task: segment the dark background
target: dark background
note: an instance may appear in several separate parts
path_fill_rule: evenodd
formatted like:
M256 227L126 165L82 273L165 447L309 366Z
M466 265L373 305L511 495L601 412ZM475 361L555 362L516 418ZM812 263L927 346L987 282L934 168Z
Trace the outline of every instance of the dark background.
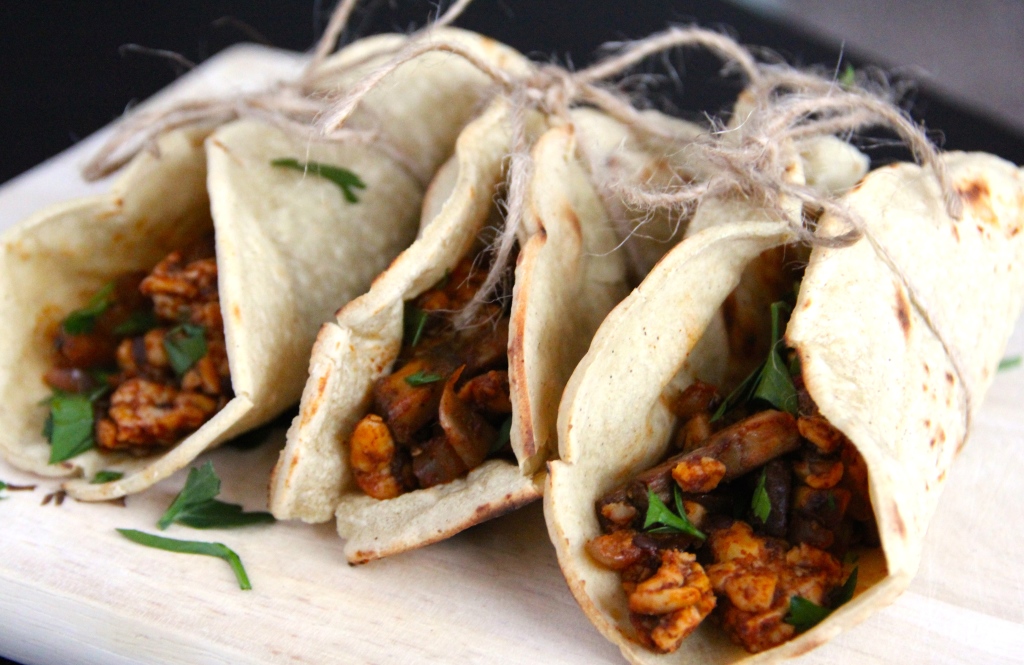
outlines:
M333 0L211 0L207 1L97 0L89 2L42 1L4 4L0 41L0 142L4 156L0 163L0 183L59 152L119 116L129 104L152 95L186 70L180 64L119 48L128 43L172 51L196 63L239 41L261 41L292 50L308 50L326 23ZM485 33L540 58L583 66L592 62L599 46L606 41L640 38L671 23L693 23L728 30L744 43L768 46L794 63L836 66L840 46L725 3L706 0L477 0L456 25ZM946 148L987 150L1018 163L1024 162L1024 137L924 91L914 95L912 113L944 137ZM682 84L668 82L653 94L659 105L684 116L728 107L737 87L714 77L719 62L707 54L688 52L669 56L680 72ZM420 27L435 6L419 0L367 0L352 22L352 35ZM657 58L644 68L664 72Z

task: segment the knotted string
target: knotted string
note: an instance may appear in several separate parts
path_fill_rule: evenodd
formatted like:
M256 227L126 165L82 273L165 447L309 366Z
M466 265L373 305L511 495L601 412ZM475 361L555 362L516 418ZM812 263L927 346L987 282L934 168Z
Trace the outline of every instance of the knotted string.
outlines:
M378 52L340 66L328 60L360 0L342 0L335 8L323 35L318 42L309 61L295 80L278 81L257 92L223 97L184 100L158 110L130 113L120 122L113 135L82 168L83 177L92 182L119 170L144 150L158 155L157 139L166 132L183 127L206 127L211 129L240 118L251 118L268 123L287 133L311 139L315 136L314 126L321 115L336 103L338 93L329 88L329 79L362 66L370 59L388 53ZM349 130L334 132L326 140L350 142L379 147L415 178L426 184L431 174L420 173L412 158L403 154L389 141L383 127L370 130ZM463 12L472 0L458 0L441 16L421 32L450 24ZM418 33L409 37L415 40Z

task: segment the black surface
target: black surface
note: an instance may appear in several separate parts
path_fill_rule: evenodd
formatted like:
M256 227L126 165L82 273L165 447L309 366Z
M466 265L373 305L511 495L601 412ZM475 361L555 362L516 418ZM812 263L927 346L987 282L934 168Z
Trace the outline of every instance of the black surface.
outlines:
M257 39L291 50L309 49L325 20L330 0L217 1L98 0L82 2L43 1L28 3L5 3L0 42L0 143L5 157L0 161L0 183L7 180L115 119L132 101L143 99L168 84L184 70L180 65L151 56L126 52L119 47L129 43L176 52L197 63L235 42ZM486 33L538 57L583 65L592 61L598 47L606 41L638 38L674 22L727 28L744 43L768 46L796 63L836 65L839 46L818 43L808 36L729 5L707 1L657 0L629 3L618 0L477 0L457 25ZM989 150L1019 164L1024 161L1024 138L932 95L919 92L913 112L931 128L943 132L947 149ZM691 52L670 56L682 75L682 85L665 84L656 96L664 107L693 112L728 107L736 87L714 78L718 61L706 54ZM419 0L377 1L355 16L353 32L361 34L421 26L433 5ZM665 71L656 60L645 67L649 71Z

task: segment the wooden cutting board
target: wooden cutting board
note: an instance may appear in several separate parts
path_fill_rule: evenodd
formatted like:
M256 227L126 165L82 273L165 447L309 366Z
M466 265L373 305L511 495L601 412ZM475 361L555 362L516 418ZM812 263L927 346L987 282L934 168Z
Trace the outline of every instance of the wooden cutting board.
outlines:
M122 539L115 527L155 531L155 522L184 483L184 471L121 506L75 503L39 505L59 483L23 474L0 462L0 481L39 486L32 492L8 492L0 507L0 654L26 664L221 663L225 664L366 663L620 663L623 659L584 618L565 586L547 536L539 503L470 530L446 542L355 569L346 565L334 526L281 523L232 531L201 532L174 525L165 534L175 538L220 541L240 553L254 588L241 592L226 564L213 558L174 554L141 547ZM968 444L954 467L929 532L922 567L910 590L890 607L797 662L830 664L905 663L1012 663L1024 659L1024 369L999 374ZM107 183L84 184L76 170L100 143L99 134L0 188L0 229L5 229L44 205L104 189ZM247 45L223 52L159 95L154 102L236 86L239 79L285 74L296 69L299 56ZM222 498L253 510L265 508L267 479L284 436L277 429L255 450L222 449L207 456L223 480ZM1024 328L1018 326L1007 355L1024 353Z

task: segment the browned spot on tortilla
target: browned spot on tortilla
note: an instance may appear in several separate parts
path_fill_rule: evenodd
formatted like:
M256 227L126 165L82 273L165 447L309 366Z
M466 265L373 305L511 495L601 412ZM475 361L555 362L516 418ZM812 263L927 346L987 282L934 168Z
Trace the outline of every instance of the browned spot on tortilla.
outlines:
M890 506L893 524L900 537L905 540L907 536L906 526L897 506L893 502Z
M930 369L929 365L925 362L924 364L923 362L923 367L926 374L930 374Z
M925 419L924 422L924 424L926 428L930 428L931 424L931 423L930 419Z
M237 303L232 305L231 312L234 319L239 323L241 323L241 317L242 319L240 308Z
M910 305L905 296L902 289L897 284L896 293L896 300L895 309L897 317L904 334L905 338L909 339L911 322L910 315Z
M849 189L848 193L852 193L857 191L862 187L864 183L864 179L862 178Z
M946 381L952 386L954 384L955 380L953 374L947 371L945 374Z
M937 443L936 438L932 437L929 443L929 447L933 449L934 449Z
M312 415L318 411L320 407L320 402L324 399L326 387L331 371L329 368L320 377L317 384L317 391L307 408L302 409L302 417L300 423L300 428L307 425Z
M937 435L939 442L945 442L946 438L946 433L945 433L943 428L939 427L937 431Z
M951 228L956 241L958 244L960 241L960 237L957 226L954 224Z
M961 439L957 446L957 454L959 454L962 450L966 444L966 437L962 439Z
M980 221L991 227L999 227L999 221L992 207L990 190L985 180L973 180L958 185L956 189L965 204ZM979 232L985 231L979 226Z
M988 200L990 193L986 182L974 180L957 186L957 192L963 197L965 204L974 205L983 200Z
M567 203L562 212L564 218L568 226L579 240L582 240L582 231L579 219L572 206Z
M806 298L804 302L804 309L808 309L810 308L812 303L810 298Z
M508 353L508 367L513 411L519 414L519 440L524 457L531 457L537 453L536 436L531 416L531 396L526 388L525 337L526 309L530 304L517 299L513 304L509 326ZM533 264L544 239L533 236L519 254L519 259L526 264L518 281L516 298L521 299L532 291Z

